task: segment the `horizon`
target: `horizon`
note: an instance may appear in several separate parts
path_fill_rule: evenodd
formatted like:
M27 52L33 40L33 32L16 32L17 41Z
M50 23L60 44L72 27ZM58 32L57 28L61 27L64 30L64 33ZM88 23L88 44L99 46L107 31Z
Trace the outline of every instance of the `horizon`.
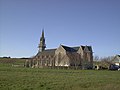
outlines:
M77 46L84 45L92 46L93 51L95 56L103 57L119 55L120 53L120 42L119 38L120 28L120 1L118 0L112 1L114 0L102 0L98 1L94 0L60 0L62 1L56 0L5 0L1 0L0 3L0 53L0 57L9 57L9 56L14 58L31 57L37 54L38 50L38 45L40 41L40 38L42 34L42 29L44 28L47 49L49 49L58 48L60 44L62 44L71 47Z

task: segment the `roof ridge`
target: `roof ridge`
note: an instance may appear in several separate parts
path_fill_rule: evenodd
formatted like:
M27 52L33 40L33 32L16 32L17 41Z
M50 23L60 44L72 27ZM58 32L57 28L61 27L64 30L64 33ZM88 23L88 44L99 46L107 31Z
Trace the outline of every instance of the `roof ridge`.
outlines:
M61 46L67 51L72 52L76 52L77 50L75 48L62 45Z

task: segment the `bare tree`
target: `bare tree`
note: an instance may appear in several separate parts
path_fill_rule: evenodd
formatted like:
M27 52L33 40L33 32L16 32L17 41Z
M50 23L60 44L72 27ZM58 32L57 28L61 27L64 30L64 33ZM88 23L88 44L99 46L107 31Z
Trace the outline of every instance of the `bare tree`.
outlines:
M109 65L113 63L112 62L113 56L110 56L106 57L100 58L101 66L106 67L104 68L108 68Z
M93 58L94 61L96 61L100 60L99 56L95 55Z

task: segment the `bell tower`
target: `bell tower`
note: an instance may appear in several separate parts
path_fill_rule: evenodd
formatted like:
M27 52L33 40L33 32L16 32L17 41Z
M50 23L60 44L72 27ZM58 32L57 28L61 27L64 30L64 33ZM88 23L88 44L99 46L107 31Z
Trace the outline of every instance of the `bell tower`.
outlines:
M43 52L44 51L46 47L44 34L44 28L42 31L42 35L40 39L40 44L38 45L39 51L39 52Z

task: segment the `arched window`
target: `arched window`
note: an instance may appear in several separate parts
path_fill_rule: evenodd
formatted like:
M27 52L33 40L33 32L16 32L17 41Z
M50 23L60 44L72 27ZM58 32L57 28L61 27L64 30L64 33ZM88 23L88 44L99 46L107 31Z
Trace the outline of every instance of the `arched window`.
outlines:
M42 55L42 60L44 57L44 55Z

